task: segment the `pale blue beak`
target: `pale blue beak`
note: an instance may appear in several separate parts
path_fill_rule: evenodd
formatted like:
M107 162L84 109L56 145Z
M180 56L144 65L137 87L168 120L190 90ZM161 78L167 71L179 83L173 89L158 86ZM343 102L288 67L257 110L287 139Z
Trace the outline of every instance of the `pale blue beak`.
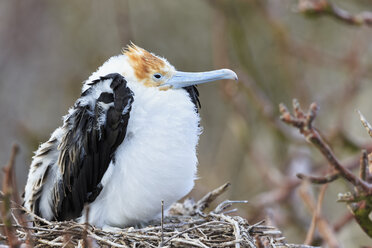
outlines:
M236 73L229 69L219 69L221 70L216 70L204 72L188 72L176 71L176 72L173 77L163 84L160 86L171 86L176 89L194 85L201 84L213 81L227 79L238 80Z

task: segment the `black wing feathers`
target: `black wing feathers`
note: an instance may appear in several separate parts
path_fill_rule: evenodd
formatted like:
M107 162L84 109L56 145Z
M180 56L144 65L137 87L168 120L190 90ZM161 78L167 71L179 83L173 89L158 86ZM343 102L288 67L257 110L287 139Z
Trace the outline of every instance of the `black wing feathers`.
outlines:
M75 110L66 121L68 126L68 132L63 139L59 148L60 150L59 165L63 173L63 180L57 185L55 190L57 191L55 215L57 220L65 220L79 217L84 207L85 203L94 201L102 189L101 180L109 165L117 148L123 141L125 137L133 98L133 93L126 85L125 79L119 74L110 74L92 82L91 85L95 85L105 80L112 79L111 86L113 93L103 92L98 99L93 110L90 105L85 106L75 105ZM89 95L92 90L90 88L81 95L84 96ZM114 104L107 109L107 104ZM104 117L104 124L101 122Z
M194 103L196 111L198 111L198 109L202 107L201 106L199 99L199 92L196 86L187 86L189 87L184 87L184 89L188 92L192 102Z

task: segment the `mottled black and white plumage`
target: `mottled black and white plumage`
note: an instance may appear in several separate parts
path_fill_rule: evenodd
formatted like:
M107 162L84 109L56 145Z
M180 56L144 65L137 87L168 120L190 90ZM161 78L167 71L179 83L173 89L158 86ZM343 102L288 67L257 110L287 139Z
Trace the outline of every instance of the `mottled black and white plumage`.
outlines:
M99 227L120 227L142 223L157 217L160 212L160 202L164 199L166 208L192 190L197 165L196 148L200 132L198 108L200 104L195 84L226 78L236 79L236 74L227 69L195 74L178 72L167 61L133 45L124 54L110 59L94 73L84 84L82 94L64 118L63 125L54 131L49 140L41 145L33 158L25 190L24 204L26 208L38 215L49 220L65 220L74 219L85 221L84 205L90 204L89 222Z

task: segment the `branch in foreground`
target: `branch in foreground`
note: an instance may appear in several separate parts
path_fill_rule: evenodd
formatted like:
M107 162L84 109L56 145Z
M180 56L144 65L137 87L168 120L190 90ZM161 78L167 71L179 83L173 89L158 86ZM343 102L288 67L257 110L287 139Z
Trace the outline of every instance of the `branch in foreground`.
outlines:
M302 110L297 100L295 98L293 101L293 107L294 111L293 115L290 113L284 104L280 104L281 120L299 129L300 133L304 135L307 141L315 145L318 150L322 153L329 163L336 171L340 173L340 176L344 178L355 186L361 189L368 194L372 194L372 187L367 183L356 176L349 170L346 167L342 166L338 160L333 153L331 149L322 138L318 131L313 127L313 122L316 117L317 112L318 108L315 102L311 104L307 113Z
M16 236L14 228L12 225L11 213L12 201L15 198L14 195L16 191L14 185L15 185L13 180L14 178L14 171L15 159L19 149L18 145L13 145L11 155L8 163L3 169L4 176L3 180L2 187L3 192L1 202L1 212L2 220L4 224L4 232L7 238L9 245L12 247L18 246L20 243Z
M366 181L367 175L368 177L366 168L369 162L369 157L364 149L360 161L360 177L355 176L350 170L340 164L330 148L321 137L317 130L312 125L316 115L317 107L315 103L311 104L308 112L306 113L301 109L297 100L293 100L293 104L294 114L292 115L283 104L280 104L281 119L288 124L292 125L299 129L300 133L304 135L309 142L316 146L316 147L324 156L336 172L328 176L321 178L309 177L310 181L314 183L327 183L336 179L340 176L342 177L354 185L356 189L354 193L339 194L339 201L343 201L347 203L349 208L353 214L356 221L366 234L372 237L372 220L368 217L372 211L372 186ZM361 120L369 133L371 133L371 126L361 114ZM304 177L302 174L300 177Z
M335 18L341 21L350 25L361 26L363 25L372 26L372 12L366 11L361 12L357 14L352 14L345 10L338 7L327 0L300 0L297 7L297 10L302 13L314 15L327 15Z

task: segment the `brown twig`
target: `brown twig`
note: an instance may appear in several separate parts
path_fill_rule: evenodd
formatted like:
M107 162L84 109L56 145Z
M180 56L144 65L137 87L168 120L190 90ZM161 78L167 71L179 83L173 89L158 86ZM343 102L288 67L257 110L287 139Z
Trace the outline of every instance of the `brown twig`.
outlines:
M10 159L7 165L3 168L4 176L2 188L3 192L2 206L1 210L2 220L4 224L4 232L7 237L8 241L10 247L15 247L20 243L15 234L14 229L12 225L11 214L11 202L15 199L19 199L14 196L15 191L14 182L14 171L15 159L19 149L18 145L13 145L11 154Z
M317 15L327 15L335 18L341 21L350 25L354 25L359 26L363 25L372 26L372 12L366 11L356 14L352 14L345 10L333 4L327 0L300 0L297 7L298 11L306 14Z
M310 245L312 243L314 234L318 219L322 218L321 217L321 208L324 197L325 192L327 188L327 184L326 184L322 186L322 187L319 194L317 203L315 211L313 211L313 215L311 224L307 234L306 237L304 244Z
M368 162L368 155L366 150L362 150L362 155L360 159L360 170L359 170L360 172L359 177L362 179L360 180L366 181L367 170Z
M164 200L162 200L161 203L161 241L160 246L161 248L164 244Z
M296 176L300 179L307 180L314 184L326 184L332 182L336 180L340 177L340 173L336 172L333 173L322 177L320 177L307 175L301 174L303 173L298 173Z
M338 160L333 153L330 147L328 146L319 133L313 126L313 122L316 116L318 108L316 103L312 103L307 113L302 110L297 100L295 98L293 101L294 116L293 114L292 116L284 104L280 104L281 119L288 124L292 125L299 129L300 133L304 135L307 141L315 145L318 150L322 153L329 163L334 169L340 173L340 176L344 178L355 186L361 188L365 192L372 195L372 187L367 183L356 176L349 170L346 167L342 166Z
M88 248L92 247L91 243L88 237L89 221L89 217L90 209L89 205L86 205L85 208L85 220L83 232L82 237L83 244L82 247L84 248Z
M368 170L367 171L369 175L372 175L372 153L371 153L369 154L368 155Z
M302 173L298 173L296 176L301 179L310 181L311 183L318 184L322 184L331 182L340 178L339 172L335 172L325 176L318 176L306 175ZM356 158L349 162L344 165L347 169L352 170L358 168L358 165L360 168L360 158ZM318 170L320 171L315 173L319 174L326 173L323 171L325 170Z
M334 248L339 247L339 244L331 226L329 224L327 220L319 213L316 218L317 226L320 234L323 239L328 245L330 247ZM305 187L309 184L303 184L300 188L299 193L304 202L311 213L318 213L317 209L319 205L323 201L319 201L320 200L322 200L324 192L319 195L318 202L319 203L316 203L311 194L307 191L308 187ZM326 188L325 184L323 187ZM310 236L310 234L307 235Z
M372 127L366 119L358 109L357 111L360 117L360 119L363 125L367 131L370 136L372 137Z
M202 211L206 209L210 204L212 202L219 196L225 192L229 188L231 184L229 183L225 183L225 184L212 191L207 194L195 204L197 210L201 212Z

